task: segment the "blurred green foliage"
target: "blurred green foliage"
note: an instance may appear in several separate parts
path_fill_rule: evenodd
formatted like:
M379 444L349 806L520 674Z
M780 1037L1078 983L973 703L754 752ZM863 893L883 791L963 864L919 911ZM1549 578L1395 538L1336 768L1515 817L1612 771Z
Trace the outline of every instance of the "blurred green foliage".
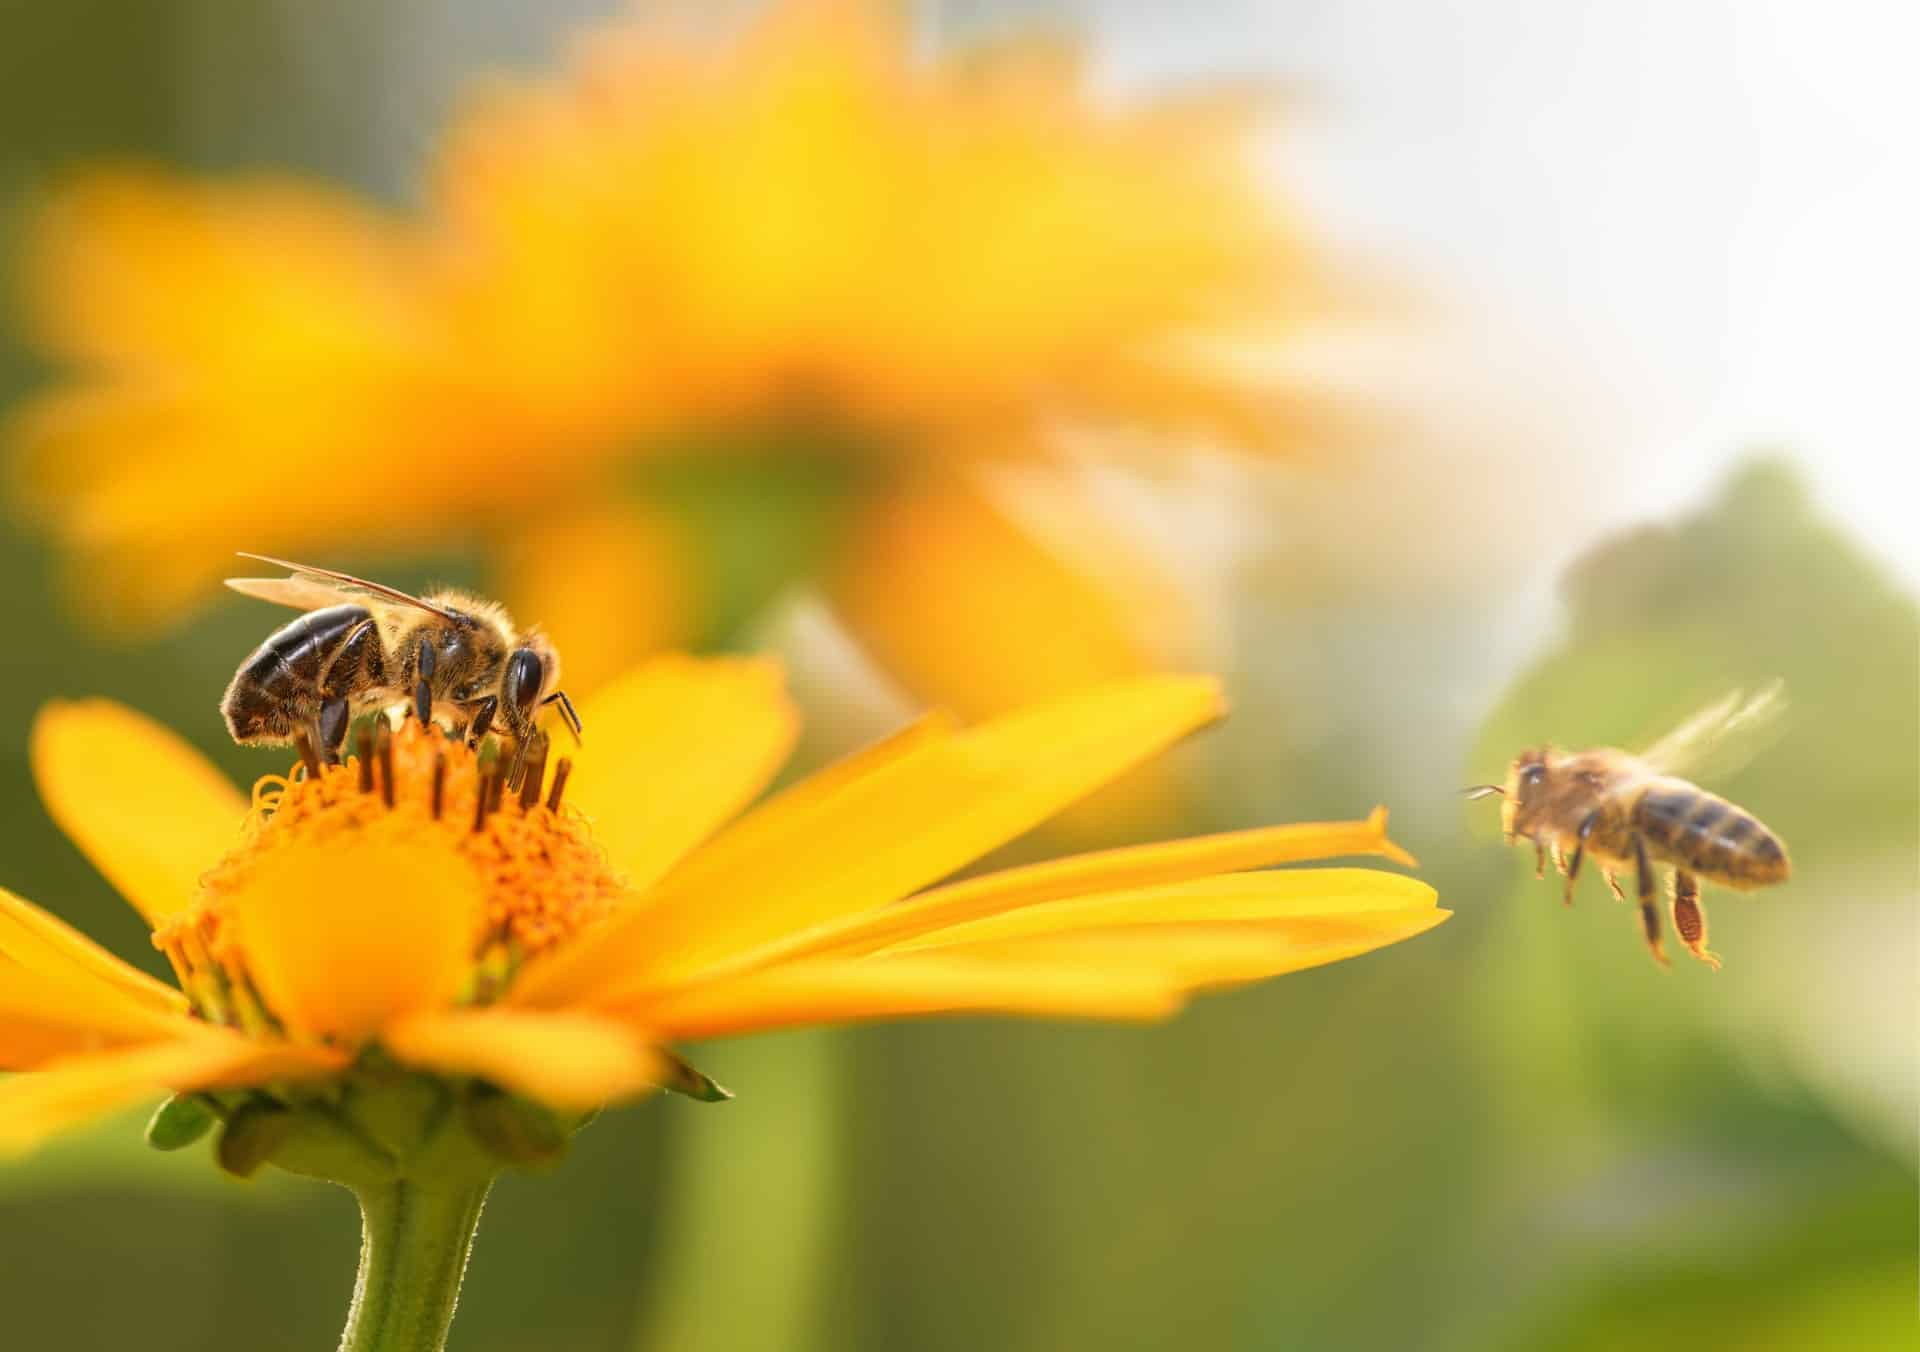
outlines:
M1469 778L1497 777L1514 750L1550 739L1561 745L1642 745L1724 691L1784 677L1790 703L1783 734L1744 770L1710 785L1759 815L1788 842L1797 870L1790 883L1750 896L1707 890L1704 899L1728 970L1713 975L1677 949L1671 975L1645 958L1633 914L1588 877L1573 913L1556 905L1558 885L1532 881L1530 852L1521 850L1511 959L1479 991L1489 1051L1504 1064L1502 1136L1525 1162L1502 1180L1528 1262L1581 1274L1516 1337L1514 1347L1613 1347L1629 1327L1637 1347L1694 1346L1708 1329L1719 1345L1792 1348L1892 1346L1914 1329L1914 1153L1861 1140L1852 1127L1862 1107L1822 1095L1821 1069L1879 1046L1905 1077L1865 1112L1911 1119L1913 1003L1911 964L1875 962L1889 946L1910 953L1915 936L1913 876L1920 809L1920 617L1912 600L1813 508L1803 482L1782 461L1760 460L1741 469L1702 512L1627 533L1591 552L1566 578L1567 633L1511 690L1479 739ZM1792 1056L1782 1048L1804 1029L1820 990L1846 989L1850 1020Z

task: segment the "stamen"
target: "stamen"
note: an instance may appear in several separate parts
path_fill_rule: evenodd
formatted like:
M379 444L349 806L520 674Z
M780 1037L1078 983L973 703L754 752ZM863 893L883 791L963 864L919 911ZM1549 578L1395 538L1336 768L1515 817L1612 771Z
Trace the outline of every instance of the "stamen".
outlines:
M529 811L538 803L544 779L545 765L548 752L548 740L543 734L535 740L524 773L520 794L520 805L523 812Z
M381 792L384 805L391 810L395 803L395 777L391 734L383 727L379 742L379 765L381 773Z
M294 735L294 743L304 766L309 781L319 781L321 768L310 740L304 731L296 731Z
M572 767L543 735L529 739L519 812L501 811L511 756L490 755L483 763L473 750L417 723L393 725L371 722L354 737L360 764L341 775L305 757L290 781L269 775L256 784L247 830L235 850L201 878L196 898L156 927L153 941L165 952L199 1016L264 1037L286 1036L253 980L244 928L235 925L230 907L237 894L261 883L260 862L288 843L322 844L351 869L359 843L403 841L443 854L453 878L474 887L485 917L475 936L472 998L485 1002L508 990L520 963L604 916L625 894L625 883L611 868L578 815L558 813ZM551 764L554 769L545 812L536 812ZM310 757L315 749L310 729L301 738ZM423 787L401 790L400 777Z

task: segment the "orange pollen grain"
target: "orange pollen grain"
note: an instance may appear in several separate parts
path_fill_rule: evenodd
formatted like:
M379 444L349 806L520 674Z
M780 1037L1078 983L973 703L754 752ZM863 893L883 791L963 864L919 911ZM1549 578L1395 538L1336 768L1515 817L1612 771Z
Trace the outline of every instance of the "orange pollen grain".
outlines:
M445 849L450 865L466 869L484 901L484 924L475 938L471 999L478 1004L495 998L524 959L562 941L609 911L626 889L590 836L584 816L561 801L568 763L549 766L538 750L530 757L522 783L509 793L499 781L508 760L407 720L391 734L380 721L362 735L345 763L262 777L254 786L243 842L201 878L196 900L156 929L153 942L169 957L187 992L206 1018L255 1031L270 1031L274 1023L247 979L245 956L226 917L228 899L247 886L259 863L282 845L318 843L337 853L342 886L378 885L378 879L354 880L355 847L372 842L425 843Z

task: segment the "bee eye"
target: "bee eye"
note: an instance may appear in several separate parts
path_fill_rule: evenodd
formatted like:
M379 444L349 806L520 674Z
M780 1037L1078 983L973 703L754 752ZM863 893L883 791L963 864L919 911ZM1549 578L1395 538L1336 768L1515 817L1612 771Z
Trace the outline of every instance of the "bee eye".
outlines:
M1544 779L1545 773L1543 765L1536 764L1526 768L1521 777L1522 784L1527 787L1537 787Z
M539 696L544 678L544 667L537 653L526 647L515 651L509 658L503 684L503 693L507 701L517 707L523 716L529 716Z

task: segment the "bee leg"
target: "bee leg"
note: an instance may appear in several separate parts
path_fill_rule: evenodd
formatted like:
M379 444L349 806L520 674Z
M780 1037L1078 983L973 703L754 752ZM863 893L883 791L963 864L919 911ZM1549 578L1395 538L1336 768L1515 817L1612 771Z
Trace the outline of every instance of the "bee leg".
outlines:
M1671 966L1662 942L1658 908L1655 902L1655 882L1653 870L1643 839L1635 835L1634 844L1639 905L1645 939L1653 959L1663 967Z
M1682 942L1695 957L1719 971L1722 964L1718 956L1707 949L1707 923L1699 898L1698 878L1688 870L1678 869L1675 873L1671 908L1674 927Z
M1550 847L1551 858L1555 869L1564 878L1568 872L1568 861L1560 842L1556 841Z
M1588 814L1582 821L1577 831L1576 845L1570 860L1565 868L1566 880L1563 897L1563 905L1572 906L1574 889L1583 859L1586 842L1597 824L1599 813L1595 811Z
M467 732L467 739L469 746L477 747L482 739L487 735L498 707L498 697L490 695L477 702Z
M1616 900L1624 901L1627 896L1616 874L1611 869L1602 871L1602 875Z
M1547 853L1546 846L1536 839L1536 880L1543 880L1545 876Z
M314 742L317 751L329 764L338 762L340 749L344 742L349 722L349 704L343 696L331 696L322 701L316 718Z
M418 644L416 658L416 680L414 690L414 710L423 728L431 726L431 709L432 703L430 682L435 670L435 652L430 642L423 637Z

